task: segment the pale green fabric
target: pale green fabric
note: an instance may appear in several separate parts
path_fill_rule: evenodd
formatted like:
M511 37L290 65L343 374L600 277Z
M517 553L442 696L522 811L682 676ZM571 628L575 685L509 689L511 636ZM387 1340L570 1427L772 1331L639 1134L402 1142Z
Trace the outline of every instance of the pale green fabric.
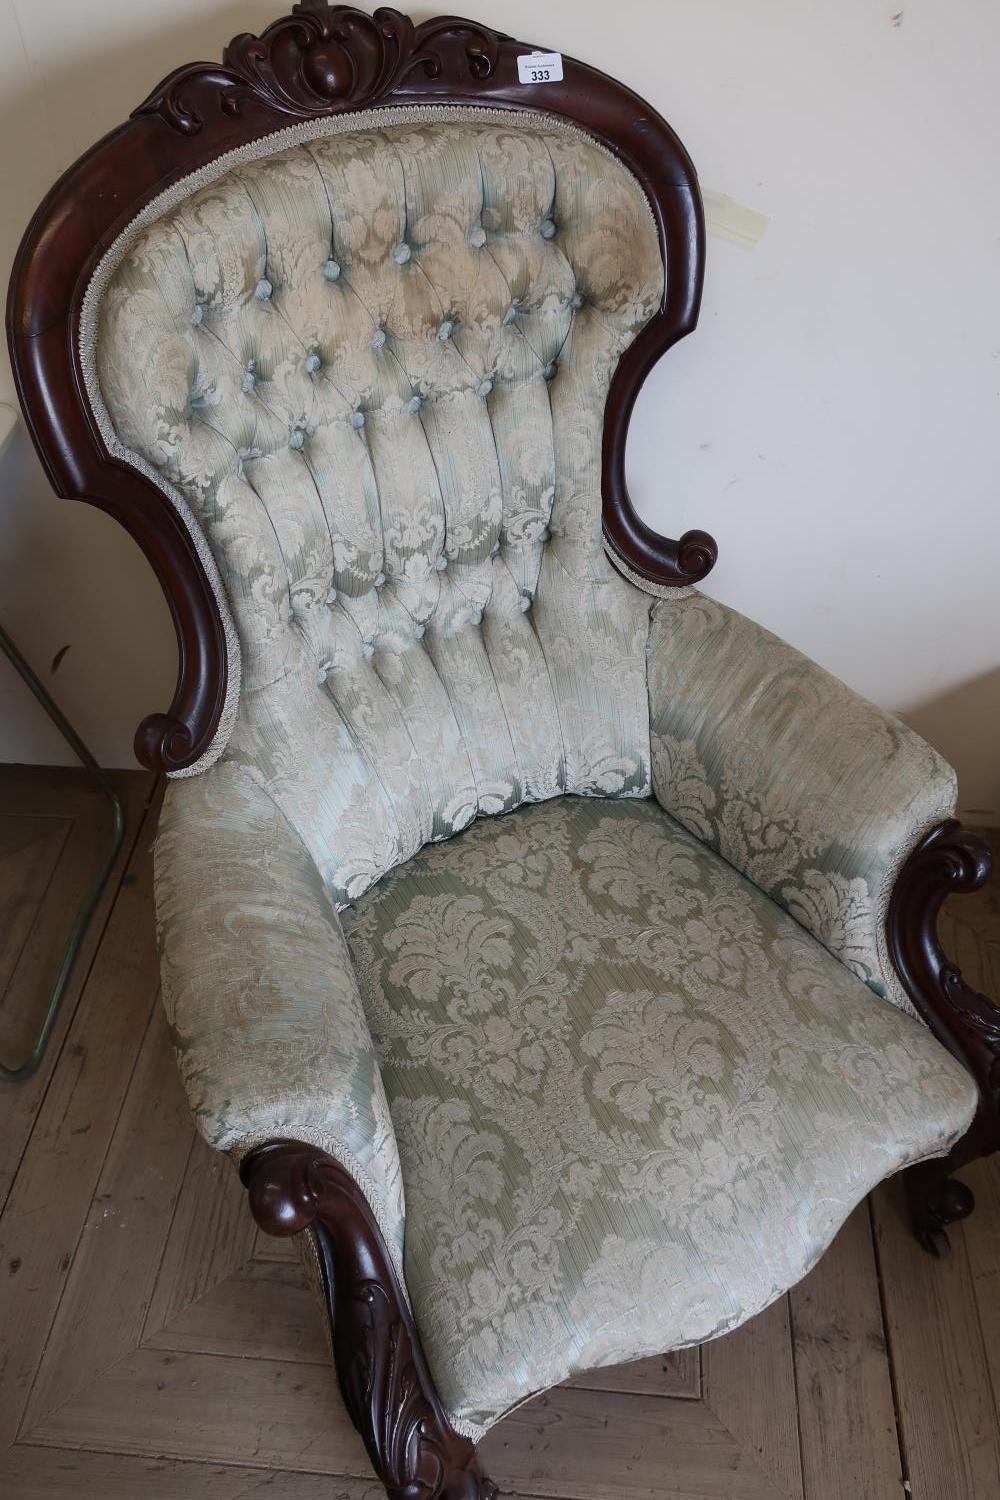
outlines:
M694 593L655 602L608 566L601 538L601 444L607 388L619 357L660 304L665 273L649 205L623 166L586 138L528 118L447 119L428 117L324 136L228 168L130 240L102 300L95 366L114 433L191 507L218 564L239 636L243 683L236 724L215 767L169 788L155 859L165 998L184 1079L202 1134L234 1156L275 1135L310 1140L341 1159L362 1186L397 1257L405 1244L407 1282L439 1386L455 1420L473 1430L569 1371L701 1339L742 1321L799 1277L869 1186L907 1162L946 1148L971 1117L973 1086L926 1030L870 994L857 978L901 1001L878 943L890 879L905 852L951 805L951 776L925 746L772 637ZM706 842L698 844L651 801L650 791Z
M911 1010L885 948L885 922L892 885L902 863L925 832L955 813L955 773L927 744L901 722L865 700L786 643L734 611L697 592L655 605L649 641L649 684L654 793L664 808L778 902L877 992Z
M858 1200L886 1174L949 1145L971 1121L976 1099L972 1080L922 1025L877 997L777 906L653 803L565 798L472 827L455 842L424 850L343 915L396 1129L407 1199L406 1280L435 1380L451 1413L482 1427L523 1397L581 1370L705 1340L749 1318L804 1274Z
M601 541L601 449L604 402L617 359L661 303L665 275L652 213L633 177L606 151L579 135L521 118L452 122L434 114L428 121L319 138L232 168L143 231L114 274L102 301L96 361L102 392L118 437L178 489L203 526L229 595L242 649L244 692L226 757L248 768L300 832L338 904L355 897L394 864L485 814L567 791L648 796L650 783L645 658L650 602L609 567Z
M311 857L273 802L238 767L222 763L200 777L168 785L155 848L156 907L160 939L163 999L183 1081L200 1131L216 1148L241 1156L252 1146L278 1137L309 1141L343 1161L364 1189L390 1245L398 1255L403 1241L403 1203L399 1160L382 1081L340 921Z

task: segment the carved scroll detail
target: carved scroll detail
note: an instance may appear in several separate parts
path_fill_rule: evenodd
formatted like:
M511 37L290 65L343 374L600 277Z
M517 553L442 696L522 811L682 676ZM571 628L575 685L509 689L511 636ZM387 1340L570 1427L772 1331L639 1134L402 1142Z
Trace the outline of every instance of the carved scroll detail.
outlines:
M946 1161L953 1167L1000 1148L1000 1008L972 988L942 950L936 931L942 902L951 894L973 892L986 883L993 859L987 842L952 819L935 828L914 851L899 874L889 908L887 931L891 956L905 988L917 1010L937 1036L969 1068L980 1090L980 1103L973 1125Z
M135 115L158 114L175 129L187 135L200 132L212 107L234 116L253 100L295 118L369 106L380 101L417 70L426 78L456 84L490 78L496 65L501 37L491 29L455 18L437 18L418 25L393 8L381 8L371 15L349 6L332 6L315 0L294 6L292 15L274 21L259 37L245 32L233 39L223 53L222 66L196 62L175 71L134 111Z
M356 1183L337 1162L315 1148L296 1142L275 1142L248 1156L241 1169L255 1219L266 1232L284 1237L310 1227L315 1235L332 1333L335 1361L343 1400L391 1500L494 1500L496 1489L479 1471L474 1445L453 1430L435 1390L413 1320L372 1212Z

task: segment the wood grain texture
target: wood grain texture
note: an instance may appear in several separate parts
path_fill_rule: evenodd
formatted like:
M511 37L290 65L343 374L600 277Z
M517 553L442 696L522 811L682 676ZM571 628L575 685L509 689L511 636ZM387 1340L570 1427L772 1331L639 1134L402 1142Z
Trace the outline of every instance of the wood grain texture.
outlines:
M603 525L610 553L642 577L657 584L683 584L703 579L716 560L715 542L701 530L666 540L641 521L628 496L624 467L627 430L637 394L655 361L697 323L704 266L704 220L694 167L675 133L649 104L598 70L564 55L562 82L524 87L517 78L517 58L532 48L474 21L443 17L415 24L395 10L381 8L376 19L362 11L310 0L254 37L234 37L219 64L198 63L176 70L120 125L67 171L38 208L19 249L12 272L7 311L8 340L19 399L42 462L57 493L94 503L120 522L144 549L170 607L179 646L179 678L171 707L142 721L134 743L141 763L155 770L176 770L199 759L211 742L225 703L228 670L223 627L215 597L188 531L164 494L137 470L110 458L84 394L78 336L83 296L101 257L127 223L168 186L232 150L295 123L376 105L464 104L561 115L610 147L636 177L650 200L669 272L660 309L623 356L612 380L604 415L602 467Z
M122 886L61 1055L0 1222L0 1352L0 1376L4 1397L0 1410L0 1451L14 1439L89 1213L102 1166L158 992L158 977L153 930L150 862L141 837L132 865L135 881ZM0 1109L16 1108L16 1085L0 1095ZM156 822L151 811L146 826L147 846Z
M896 1383L897 1414L902 1453L913 1500L994 1500L1000 1492L1000 1448L997 1419L973 1280L964 1243L964 1225L953 1231L954 1252L939 1261L925 1254L908 1231L901 1184L894 1179L872 1194L873 1216L889 1340Z
M2 1500L319 1500L382 1500L365 1452L342 1407L319 1313L292 1243L256 1234L235 1170L192 1138L157 1006L149 879L150 821L137 842L14 1185L0 1228L0 1473ZM998 1481L996 1406L1000 1253L1000 1174L995 1157L967 1170L980 1207L955 1233L951 1260L935 1263L917 1248L900 1217L898 1183L878 1195L878 1260L860 1210L805 1283L736 1333L701 1348L702 1387L694 1387L698 1351L595 1374L529 1403L498 1425L482 1444L484 1464L508 1500L730 1500L745 1495L798 1500L906 1500L902 1478L918 1500L996 1500ZM979 897L957 902L962 921L975 908L961 951L968 982L986 990L987 945L1000 939L1000 920ZM0 1091L0 1137L16 1096ZM887 1349L881 1337L880 1289L886 1308Z
M855 1210L817 1266L789 1295L794 1339L796 1378L806 1500L880 1500L902 1493L903 1480L867 1202Z
M71 918L108 844L109 823L106 799L94 787L90 774L72 769L11 766L0 767L0 821L29 814L43 819L65 819L71 826L61 855L4 991L3 1008L9 1014L28 1019L29 1030L44 1007L68 931ZM0 1091L0 1210L4 1203L78 1004L110 912L136 844L155 782L149 773L121 771L109 773L125 810L126 833L120 852L83 941L45 1057L35 1076Z

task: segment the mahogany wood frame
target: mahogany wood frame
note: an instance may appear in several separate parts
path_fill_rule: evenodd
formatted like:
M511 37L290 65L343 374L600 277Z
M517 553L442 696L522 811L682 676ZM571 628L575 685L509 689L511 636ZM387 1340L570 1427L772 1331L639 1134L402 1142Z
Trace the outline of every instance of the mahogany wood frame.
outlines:
M624 477L625 439L635 399L655 360L697 324L704 267L704 222L694 167L669 125L636 94L588 65L565 57L563 83L522 86L517 82L517 57L532 48L474 22L446 16L416 25L393 9L374 13L309 0L256 37L243 33L226 47L221 65L197 63L175 70L122 125L86 153L52 188L31 221L15 262L8 301L8 335L21 404L46 472L58 494L96 504L122 523L149 557L171 608L179 649L178 684L170 709L144 719L136 735L139 761L158 772L182 770L198 759L212 742L225 700L227 676L224 630L211 586L185 527L163 493L138 471L109 455L87 400L78 345L83 297L100 258L139 211L168 187L229 151L300 121L366 108L408 104L478 105L558 115L576 123L615 152L641 183L653 208L668 269L664 303L617 367L606 406L603 443L603 524L610 551L626 568L655 585L700 581L715 563L716 545L705 532L689 531L676 541L661 538L636 517ZM330 1320L337 1371L346 1405L392 1500L492 1500L496 1488L479 1472L473 1444L453 1430L433 1385L406 1299L377 1225L358 1185L336 1161L304 1143L281 1141L262 1146L243 1162L242 1175L257 1222L271 1234L313 1233ZM890 956L918 1013L975 1077L981 1098L974 1125L945 1160L911 1169L906 1178L914 1227L925 1245L939 1254L946 1246L945 1226L972 1211L972 1194L949 1172L1000 1147L1000 1010L968 987L937 943L936 918L947 894L977 889L990 873L986 843L949 821L931 832L906 862L895 885L885 927Z
M716 543L704 531L689 531L674 542L652 531L633 510L623 473L627 429L637 394L654 362L697 323L704 269L704 219L694 166L670 126L630 89L583 63L565 56L563 82L525 86L518 82L517 58L533 48L472 21L443 16L418 25L388 7L371 16L351 7L308 0L255 36L240 34L224 51L222 64L196 63L177 69L119 126L70 167L37 209L14 262L8 302L8 337L20 401L41 460L57 494L90 502L114 516L142 547L161 583L173 616L179 651L179 678L171 708L143 720L134 743L139 762L156 771L178 771L193 764L211 745L227 695L227 661L222 620L208 579L183 522L160 489L137 470L109 456L86 396L78 344L81 310L89 280L105 252L145 205L173 184L227 152L296 123L365 108L428 104L483 106L557 115L577 124L616 153L643 186L654 213L668 270L662 306L619 362L607 400L603 441L603 524L610 551L625 567L654 584L677 585L702 580L716 561Z

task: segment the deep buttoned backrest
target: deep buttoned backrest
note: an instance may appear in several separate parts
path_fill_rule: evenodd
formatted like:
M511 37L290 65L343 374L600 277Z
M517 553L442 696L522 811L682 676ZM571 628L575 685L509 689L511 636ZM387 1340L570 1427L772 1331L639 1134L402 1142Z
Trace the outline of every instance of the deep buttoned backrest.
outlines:
M310 139L230 165L131 238L102 295L95 364L116 438L147 462L197 517L218 565L239 637L243 677L239 713L224 753L265 785L307 841L339 902L350 899L427 840L447 836L475 817L562 792L645 795L650 787L644 651L650 604L608 566L601 539L601 439L607 387L620 355L661 303L664 271L655 224L640 187L613 155L574 129L528 116L426 108L318 126Z

